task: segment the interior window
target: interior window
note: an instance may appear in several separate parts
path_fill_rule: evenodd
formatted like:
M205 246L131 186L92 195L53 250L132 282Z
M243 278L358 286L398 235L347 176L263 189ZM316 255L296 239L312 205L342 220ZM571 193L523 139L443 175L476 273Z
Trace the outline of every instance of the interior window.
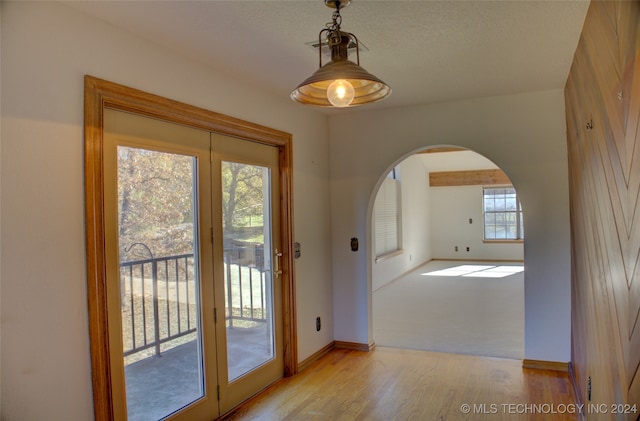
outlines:
M522 240L524 236L522 210L516 191L512 186L507 187L484 187L483 192L484 236L484 240Z

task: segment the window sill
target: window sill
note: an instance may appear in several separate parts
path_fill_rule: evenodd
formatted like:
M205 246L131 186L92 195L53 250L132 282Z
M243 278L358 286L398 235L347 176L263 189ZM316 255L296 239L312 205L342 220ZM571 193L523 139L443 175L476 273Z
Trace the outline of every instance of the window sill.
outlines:
M377 256L375 260L375 263L397 256L403 253L405 251L402 249L398 249L400 250L393 251L380 256Z
M484 238L483 243L490 244L520 244L524 243L524 239L512 240L505 239L501 240L489 240L485 239Z

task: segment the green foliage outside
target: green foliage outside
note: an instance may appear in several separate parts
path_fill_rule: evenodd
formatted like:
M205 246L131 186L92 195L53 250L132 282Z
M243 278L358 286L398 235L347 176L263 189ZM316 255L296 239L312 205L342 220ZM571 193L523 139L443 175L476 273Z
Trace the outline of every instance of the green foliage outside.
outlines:
M121 261L128 261L154 257L160 257L194 252L194 193L196 162L194 157L122 146L118 150L118 224ZM263 180L266 170L261 167L229 162L222 162L223 198L222 212L225 237L239 241L264 242L261 228L263 224L262 215Z

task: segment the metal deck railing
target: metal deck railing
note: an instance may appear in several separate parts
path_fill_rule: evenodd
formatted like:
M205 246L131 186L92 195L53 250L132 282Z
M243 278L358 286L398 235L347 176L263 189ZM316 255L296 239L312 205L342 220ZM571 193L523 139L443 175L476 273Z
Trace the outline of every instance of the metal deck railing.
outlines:
M129 356L152 348L156 356L162 354L161 345L176 342L173 346L168 344L167 349L181 343L178 339L190 335L196 331L198 318L197 282L194 253L129 261L120 264L122 323L124 356ZM233 327L235 321L267 322L266 302L268 290L266 291L263 246L259 244L235 241L225 246L224 259L226 275L225 289L227 308L225 316L228 327Z

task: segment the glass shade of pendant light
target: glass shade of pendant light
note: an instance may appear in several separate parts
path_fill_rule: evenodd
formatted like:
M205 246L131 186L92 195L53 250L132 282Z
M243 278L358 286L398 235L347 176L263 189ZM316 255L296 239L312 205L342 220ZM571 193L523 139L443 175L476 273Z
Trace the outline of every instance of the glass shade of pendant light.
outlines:
M350 4L350 0L343 1L335 0L324 0L327 6L336 9L333 14L333 21L319 33L319 45L322 46L322 38L324 34L331 52L331 61L323 66L321 50L319 54L320 68L298 86L291 94L291 99L303 104L324 107L350 107L375 102L383 99L390 95L392 89L381 80L368 72L359 65L359 46L357 38L354 34L340 31L341 20L340 9ZM356 47L357 63L348 60L348 46L354 40Z

